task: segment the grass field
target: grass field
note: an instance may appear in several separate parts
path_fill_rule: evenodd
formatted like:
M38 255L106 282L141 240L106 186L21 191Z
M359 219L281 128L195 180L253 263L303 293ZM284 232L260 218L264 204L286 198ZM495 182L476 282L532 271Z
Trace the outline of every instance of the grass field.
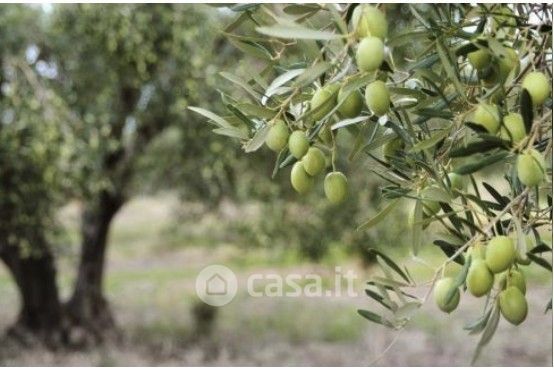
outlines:
M426 303L406 329L398 333L368 322L355 313L358 308L376 307L367 297L297 298L252 298L241 288L233 301L218 310L210 333L198 338L192 309L198 302L194 288L196 275L206 264L223 264L231 268L242 283L250 273L317 273L324 277L325 285L332 286L335 265L354 270L358 276L355 288L360 293L372 271L337 247L319 264L302 261L294 251L237 246L225 241L216 216L210 215L175 226L174 207L177 201L171 195L153 198L139 198L127 205L116 218L110 241L106 281L107 294L113 306L117 321L124 334L122 341L90 350L52 353L42 349L24 351L13 345L0 348L0 365L128 366L133 365L358 365L362 366L371 364L389 366L468 365L478 338L468 336L462 328L464 324L479 316L483 301L464 295L459 309L450 315L439 312L431 302ZM478 361L477 365L516 366L552 366L552 311L545 315L543 310L552 293L551 274L538 268L528 271L528 297L530 309L527 321L517 328L502 320L496 335ZM62 219L68 228L67 245L60 250L60 286L64 297L68 295L74 275L73 269L76 258L78 205L71 205L62 210ZM5 270L0 267L0 327L5 328L14 321L17 310L17 293ZM407 261L416 277L424 277L430 270ZM431 264L439 262L439 255L427 251Z

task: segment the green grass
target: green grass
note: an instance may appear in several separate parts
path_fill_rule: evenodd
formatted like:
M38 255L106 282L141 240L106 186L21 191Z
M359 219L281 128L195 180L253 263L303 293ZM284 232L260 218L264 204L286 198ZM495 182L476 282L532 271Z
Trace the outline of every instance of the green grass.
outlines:
M356 314L352 307L319 299L293 298L275 298L255 299L243 297L236 298L234 303L221 310L219 321L222 331L263 338L272 333L291 342L326 341L330 342L355 341L360 338L365 330L366 322ZM242 315L246 306L249 308L247 317Z

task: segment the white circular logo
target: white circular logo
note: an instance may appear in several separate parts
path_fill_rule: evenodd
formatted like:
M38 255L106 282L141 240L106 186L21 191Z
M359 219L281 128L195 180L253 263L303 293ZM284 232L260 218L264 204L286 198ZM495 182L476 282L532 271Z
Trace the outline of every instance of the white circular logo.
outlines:
M221 265L210 265L201 270L196 279L196 292L198 297L207 304L214 306L222 306L227 304L233 299L237 292L238 285L236 276L228 267Z

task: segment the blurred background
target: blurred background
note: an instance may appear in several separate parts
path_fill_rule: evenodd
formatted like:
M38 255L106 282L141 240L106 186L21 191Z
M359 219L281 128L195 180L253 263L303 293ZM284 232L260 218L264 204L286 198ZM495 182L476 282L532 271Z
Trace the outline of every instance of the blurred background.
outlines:
M355 310L375 305L363 292L365 280L371 275L375 257L367 251L375 246L404 262L419 283L428 280L444 254L429 242L422 255L429 267L410 258L407 210L399 208L374 230L356 233L356 226L378 211L380 179L371 175L371 161L361 158L342 164L354 191L342 206L328 205L321 190L301 198L292 191L285 171L271 179L275 155L264 149L246 156L235 141L213 134L204 120L186 109L190 104L219 112L220 94L233 86L218 74L225 70L243 76L256 69L256 59L248 60L225 36L221 29L237 16L231 9L196 5L1 5L0 10L0 245L0 331L0 365L128 366L135 365L397 365L468 365L479 338L468 336L462 326L479 316L483 303L465 294L459 310L447 316L427 302L404 331L397 332L366 322ZM224 264L233 270L241 282L252 273L316 273L324 277L324 287L332 287L336 266L355 271L357 297L252 298L241 288L232 303L218 309L201 303L194 292L197 272L209 264ZM501 320L497 333L480 358L478 365L552 365L552 315L543 313L552 292L551 273L534 265L526 268L530 311L527 321L517 328ZM387 6L392 31L409 27L402 4ZM489 172L489 182L502 189L501 173ZM344 132L338 144L352 139ZM543 239L552 244L547 230Z

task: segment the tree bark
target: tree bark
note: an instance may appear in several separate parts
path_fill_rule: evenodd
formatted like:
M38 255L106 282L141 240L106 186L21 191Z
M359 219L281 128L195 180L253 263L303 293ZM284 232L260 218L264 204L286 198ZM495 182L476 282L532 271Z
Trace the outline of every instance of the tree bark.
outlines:
M71 297L66 306L68 318L72 326L82 329L87 337L92 334L92 340L99 341L116 325L108 303L103 294L103 276L107 243L110 226L114 216L124 203L124 199L119 195L114 195L104 191L94 198L83 210L81 232L82 237L81 256L74 290Z
M59 298L58 289L56 282L56 271L53 258L47 242L43 239L35 242L31 256L22 257L17 246L9 245L4 245L0 251L0 256L14 278L19 291L21 304L20 311L17 321L8 331L8 335L12 335L22 341L28 342L37 339L49 345L56 346L65 341L65 335L62 308Z

